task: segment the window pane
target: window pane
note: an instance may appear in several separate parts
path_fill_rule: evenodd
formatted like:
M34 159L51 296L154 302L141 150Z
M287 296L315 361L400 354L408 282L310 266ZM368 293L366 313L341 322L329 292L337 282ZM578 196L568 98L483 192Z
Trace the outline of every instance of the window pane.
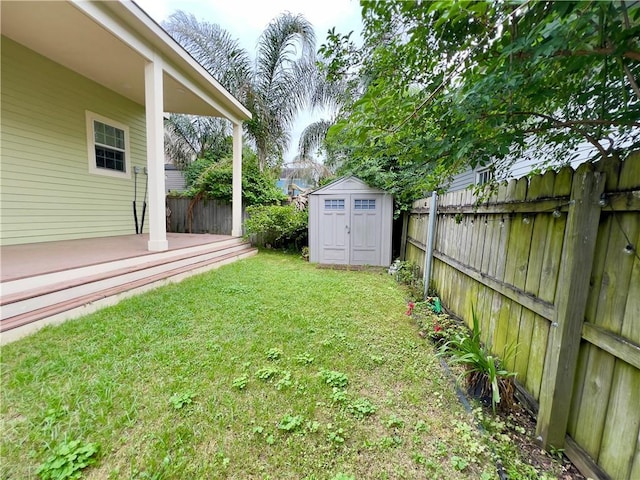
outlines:
M96 121L94 121L94 134L95 142L100 144L114 147L120 149L125 149L125 138L124 131L115 127Z
M124 152L118 151L96 146L95 150L96 154L96 166L99 168L103 168L118 171L125 172L125 156Z
M493 176L493 172L490 170L486 170L484 171L478 172L477 179L477 184L479 185L483 185L490 182L492 180Z
M374 199L355 199L354 202L354 209L357 210L375 210L376 206L375 207L376 200Z
M325 207L325 210L344 210L345 206L345 200L343 199L325 199L324 203Z
M100 168L105 168L105 164L104 149L97 147L96 148L96 166Z
M100 123L101 122L94 121L94 136L95 142L102 143L104 144L104 124Z
M125 148L124 139L124 131L120 130L121 129L116 129L116 139L115 146L118 148L123 149Z

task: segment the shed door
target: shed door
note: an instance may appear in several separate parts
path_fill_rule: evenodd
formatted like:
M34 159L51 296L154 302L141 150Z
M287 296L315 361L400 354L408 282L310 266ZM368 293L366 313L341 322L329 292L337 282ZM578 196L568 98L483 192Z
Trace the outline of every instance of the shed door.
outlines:
M352 194L340 196L336 195L323 197L320 234L321 238L321 263L351 264L356 265L379 265L379 260L382 234L381 229L381 204L375 196Z
M349 264L349 196L343 196L333 195L322 197L320 223L320 229L321 263Z
M350 263L356 265L379 265L379 255L381 236L381 222L380 213L381 207L380 203L376 197L356 195L351 195L351 208Z

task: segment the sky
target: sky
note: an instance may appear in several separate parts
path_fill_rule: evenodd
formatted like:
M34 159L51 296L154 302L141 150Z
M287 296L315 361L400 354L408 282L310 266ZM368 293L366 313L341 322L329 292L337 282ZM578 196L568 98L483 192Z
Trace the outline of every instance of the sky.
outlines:
M218 24L239 40L240 44L254 57L258 37L271 20L281 13L287 11L294 14L301 14L314 26L318 48L325 41L327 31L334 26L337 32L347 33L353 30L358 34L361 29L360 9L358 0L135 0L137 4L149 14L156 22L161 23L177 10L181 10L194 14L198 20ZM292 131L292 143L285 155L285 163L290 162L296 154L298 139L305 126L323 117L323 112L303 112L298 116Z

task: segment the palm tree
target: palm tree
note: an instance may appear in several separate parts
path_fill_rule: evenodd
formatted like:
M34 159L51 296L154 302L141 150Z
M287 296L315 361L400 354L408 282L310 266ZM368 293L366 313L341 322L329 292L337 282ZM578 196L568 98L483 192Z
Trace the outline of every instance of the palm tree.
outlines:
M248 52L240 46L239 41L231 36L228 32L218 25L199 20L192 14L181 11L175 11L163 25L166 31L179 43L219 82L231 93L235 96L239 96L241 92L249 82L252 75L251 60Z
M327 149L325 141L329 130L344 114L362 93L365 82L365 78L354 78L347 75L337 76L328 74L329 70L326 59L320 62L321 67L316 69L315 85L311 97L311 107L316 108L323 108L328 115L330 119L321 119L308 125L301 134L298 145L298 158L308 161L313 161L314 154L325 154L324 162L334 170L340 167L340 159Z
M283 13L270 22L259 38L255 62L251 63L249 54L220 26L196 19L193 15L178 11L171 16L164 26L171 35L226 88L251 111L253 118L245 123L246 135L255 146L261 171L267 167L280 164L284 151L289 144L291 127L298 112L308 104L315 80L315 36L312 25L301 15Z
M208 152L212 158L219 159L231 155L232 151L231 132L229 122L224 119L213 117L206 117L189 115L171 114L165 122L165 136L164 141L166 153L178 168L184 168L195 159L204 157Z

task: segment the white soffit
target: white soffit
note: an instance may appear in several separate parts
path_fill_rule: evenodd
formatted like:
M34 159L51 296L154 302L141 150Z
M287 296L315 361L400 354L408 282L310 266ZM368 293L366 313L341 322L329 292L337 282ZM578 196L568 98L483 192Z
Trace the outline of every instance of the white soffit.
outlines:
M235 99L212 79L205 70L178 47L167 44L161 35L171 38L135 5L108 2L102 3L82 2L78 6L66 1L12 1L2 0L1 5L1 30L3 35L141 105L145 104L144 83L144 66L155 53L148 39L152 38L164 48L159 53L168 53L178 60L180 65L167 64L167 68L172 74L164 72L164 107L167 112L226 117L234 121L250 118L250 113ZM124 41L82 10L81 8L109 19L112 27L117 26L128 42ZM111 10L118 10L131 17L128 21L137 25L141 32L134 31L132 27Z

